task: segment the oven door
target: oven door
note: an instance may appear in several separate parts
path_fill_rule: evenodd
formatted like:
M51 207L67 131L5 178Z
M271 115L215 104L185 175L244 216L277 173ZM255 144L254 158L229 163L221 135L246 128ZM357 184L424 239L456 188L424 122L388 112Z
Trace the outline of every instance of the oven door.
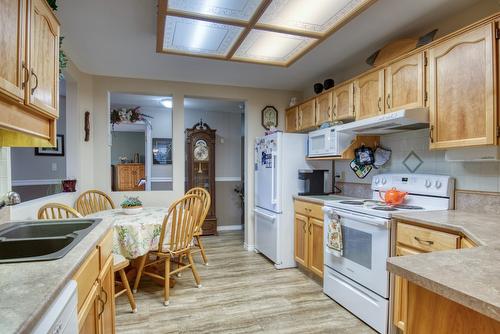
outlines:
M389 277L386 268L386 263L389 253L389 238L390 234L389 225L389 220L344 210L325 207L325 237L324 241L325 247L324 264L348 277L367 288L375 292L384 298L388 298L388 293ZM343 246L343 253L341 257L331 251L327 244L329 219L337 215L340 219L342 228Z

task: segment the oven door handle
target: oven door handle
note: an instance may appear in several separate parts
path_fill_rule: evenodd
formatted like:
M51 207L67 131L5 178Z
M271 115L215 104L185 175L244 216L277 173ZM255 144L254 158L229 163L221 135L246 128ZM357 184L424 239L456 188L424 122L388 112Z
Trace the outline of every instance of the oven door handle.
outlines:
M382 227L389 228L390 225L389 220L373 217L368 217L344 212L340 212L333 209L330 210L332 211L324 211L328 214L332 213L336 214L340 217L343 218L347 218L356 221L368 224Z

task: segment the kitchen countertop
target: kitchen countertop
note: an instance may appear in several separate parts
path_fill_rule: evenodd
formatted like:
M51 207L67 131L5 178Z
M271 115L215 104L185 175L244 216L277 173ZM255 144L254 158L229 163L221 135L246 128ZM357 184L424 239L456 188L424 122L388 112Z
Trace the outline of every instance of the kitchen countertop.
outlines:
M297 200L305 201L317 204L323 205L325 201L340 200L352 200L357 198L339 195L294 195L293 198Z
M452 230L466 236L477 244L477 248L441 251L407 256L389 258L387 262L387 269L391 272L405 278L409 281L494 319L500 322L500 217L492 215L475 214L459 211L428 211L397 214L393 214L394 218Z
M29 262L22 263L0 264L0 315L0 323L1 333L22 333L29 332L36 325L47 309L83 262L87 256L97 245L111 227L111 223L101 222L91 231L71 250L61 259L51 261Z

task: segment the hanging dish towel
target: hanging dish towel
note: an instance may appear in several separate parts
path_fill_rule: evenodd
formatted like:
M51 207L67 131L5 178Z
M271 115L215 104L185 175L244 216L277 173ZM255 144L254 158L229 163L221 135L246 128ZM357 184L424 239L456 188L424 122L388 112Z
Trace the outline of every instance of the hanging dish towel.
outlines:
M340 217L336 215L329 216L328 231L327 251L333 255L339 257L343 257L343 244L342 231L341 226Z

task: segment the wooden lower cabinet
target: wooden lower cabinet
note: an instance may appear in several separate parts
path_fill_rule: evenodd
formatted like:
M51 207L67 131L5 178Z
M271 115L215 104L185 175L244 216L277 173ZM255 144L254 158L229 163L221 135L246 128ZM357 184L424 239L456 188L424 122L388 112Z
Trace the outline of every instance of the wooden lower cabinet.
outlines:
M145 177L145 169L144 164L129 163L131 164L121 164L113 165L113 191L141 191L145 190L144 186L137 186L140 180Z
M447 302L442 307L446 309L452 302L448 300L422 288L415 289L416 286L404 278L394 275L394 287L392 296L393 304L393 325L397 327L400 333L423 333L484 333L481 331L452 331L458 328L454 325L448 324L448 320L444 318L449 316L444 314L448 310L443 310L442 321L437 318L428 317L423 315L423 308L418 300L422 297L415 294L425 290L425 294L432 294ZM469 248L476 247L474 243L465 237L455 234L451 231L439 231L432 228L423 226L409 222L396 221L396 241L395 256L401 256L414 255L429 252L462 248ZM471 312L475 312L460 305L455 303L457 305ZM469 325L465 323L461 327L466 327ZM431 303L429 307L437 307ZM426 296L421 298L428 300ZM437 327L433 326L437 323ZM429 316L433 314L432 311Z
M500 322L488 317L462 305L448 299L410 282L408 285L408 323L406 333L413 334L426 334L430 333L439 334L467 334L474 333L489 334L500 333Z
M111 334L115 333L115 311L114 288L113 257L111 253L111 248L112 238L108 237L113 233L111 229L100 243L90 254L76 273L73 278L77 282L78 300L77 307L78 311L79 333L84 334Z
M308 269L316 275L322 278L323 276L323 222L321 206L316 204L302 201L295 201L295 220L294 225L295 234L294 251L295 261L302 266Z

